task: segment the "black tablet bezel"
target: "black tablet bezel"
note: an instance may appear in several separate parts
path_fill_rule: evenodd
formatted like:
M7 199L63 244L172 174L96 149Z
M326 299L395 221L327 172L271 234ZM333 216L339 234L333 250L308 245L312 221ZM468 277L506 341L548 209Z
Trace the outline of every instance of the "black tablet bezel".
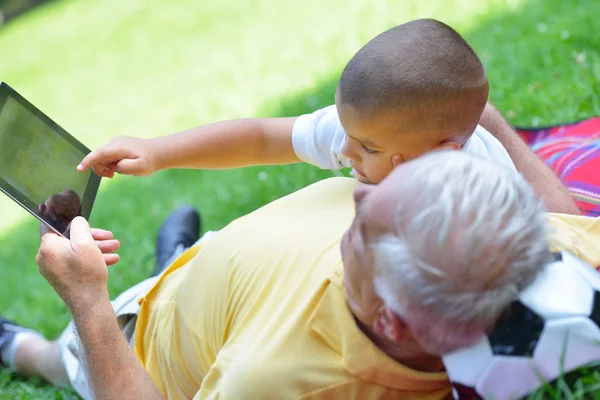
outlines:
M85 156L92 151L84 145L56 123L7 84L4 82L0 82L0 113L7 99L11 97L48 126L57 134L61 136L77 149ZM58 232L44 216L38 210L39 205L34 202L10 184L0 176L0 190L6 194L16 202L59 234L64 235L66 232ZM90 171L88 182L84 193L81 200L81 215L88 220L90 218L93 204L95 200L99 187L101 181L101 177Z

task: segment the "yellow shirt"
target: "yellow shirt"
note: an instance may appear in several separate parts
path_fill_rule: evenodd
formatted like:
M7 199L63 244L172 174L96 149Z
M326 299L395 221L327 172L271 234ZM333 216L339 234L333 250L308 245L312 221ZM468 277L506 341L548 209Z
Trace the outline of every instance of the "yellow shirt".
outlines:
M354 215L352 192L356 185L353 179L335 178L320 182L268 205L231 223L203 245L172 266L142 301L142 309L136 326L135 349L137 356L166 398L228 399L443 399L450 391L446 373L424 373L409 369L394 361L373 345L357 326L345 302L342 264L339 244Z
M592 266L596 268L600 266L600 218L577 216L562 214L548 214L550 226L553 231L550 240L554 248L571 252Z
M268 205L231 223L202 246L191 249L169 268L158 283L141 302L142 307L136 327L135 354L166 398L228 399L442 399L450 394L446 373L425 373L409 369L391 359L371 343L359 329L346 305L343 284L343 269L339 247L340 239L354 217L354 206L351 194L356 184L353 179L333 178L318 183ZM600 227L591 218L550 215L551 221L563 243L569 243L575 253L596 265L600 264L600 253L584 235L599 237Z

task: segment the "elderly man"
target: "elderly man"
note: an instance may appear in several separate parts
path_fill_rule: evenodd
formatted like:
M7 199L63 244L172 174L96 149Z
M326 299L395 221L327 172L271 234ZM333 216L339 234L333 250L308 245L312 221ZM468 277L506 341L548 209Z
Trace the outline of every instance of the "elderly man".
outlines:
M131 298L142 295L134 335L123 336L120 324L107 295L107 263L115 262L114 256L102 253L93 241L111 238L105 232L91 231L83 219L73 221L71 241L52 235L44 236L38 257L41 272L67 304L80 337L85 357L74 358L65 345L70 331L55 343L30 334L16 348L13 362L17 370L30 375L40 375L58 384L70 379L85 398L94 397L114 399L207 398L236 399L366 399L397 398L442 399L451 392L439 355L476 342L495 322L503 309L531 282L549 257L546 220L541 203L522 177L462 152L441 152L401 165L378 186L358 185L345 177L323 181L272 203L236 221L181 256L160 277L150 290L141 286L126 295ZM570 249L584 256L597 257L597 253L577 241L575 225L586 217L554 216L564 233L581 247ZM110 241L100 248L108 253L116 247Z

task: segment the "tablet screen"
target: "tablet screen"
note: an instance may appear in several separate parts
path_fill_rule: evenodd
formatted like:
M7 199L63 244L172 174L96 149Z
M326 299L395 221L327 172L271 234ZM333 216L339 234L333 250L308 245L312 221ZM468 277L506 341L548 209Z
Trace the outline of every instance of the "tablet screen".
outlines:
M91 208L100 179L89 170L83 173L76 171L77 166L89 150L63 130L14 91L2 84L0 95L0 184L10 196L31 212L42 218L63 235L71 221L77 214L89 218Z

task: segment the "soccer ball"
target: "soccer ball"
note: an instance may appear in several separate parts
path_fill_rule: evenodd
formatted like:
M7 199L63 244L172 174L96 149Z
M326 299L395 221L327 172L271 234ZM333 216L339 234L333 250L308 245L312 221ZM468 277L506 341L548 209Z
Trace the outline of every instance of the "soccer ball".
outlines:
M527 395L536 389L568 372L600 359L600 273L570 253L553 253L555 259L548 264L532 284L524 290L499 321L493 331L474 345L443 356L444 363L453 387L453 394L456 399L488 399L499 400L517 399Z

